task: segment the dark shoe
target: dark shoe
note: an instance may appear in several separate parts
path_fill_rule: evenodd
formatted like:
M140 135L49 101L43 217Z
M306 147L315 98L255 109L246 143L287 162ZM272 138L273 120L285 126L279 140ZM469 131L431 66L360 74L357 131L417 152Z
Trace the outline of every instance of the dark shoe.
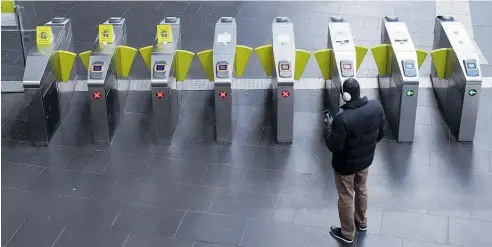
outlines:
M342 241L348 244L350 244L354 242L354 240L351 240L344 237L341 232L341 228L339 227L332 226L331 225L330 230L331 235L337 239Z
M359 225L356 221L355 224L355 225L358 231L364 232L367 231L367 226L363 226Z

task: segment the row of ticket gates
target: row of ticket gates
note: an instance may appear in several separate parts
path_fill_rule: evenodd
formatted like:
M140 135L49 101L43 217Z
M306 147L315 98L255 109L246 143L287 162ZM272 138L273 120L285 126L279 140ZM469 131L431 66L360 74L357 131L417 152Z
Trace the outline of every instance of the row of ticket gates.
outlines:
M434 91L445 120L458 141L473 141L482 81L478 54L463 25L452 17L437 16L435 22L431 75ZM63 18L55 18L37 29L37 45L28 55L23 81L26 103L29 108L28 122L36 132L30 141L48 143L59 126L68 106L61 103L59 88L63 83L74 79L74 60L71 20ZM371 49L379 72L379 89L388 122L399 142L413 142L419 84L419 69L428 54L415 48L405 23L397 17L383 17L381 32L381 44ZM123 91L118 86L118 80L127 77L137 50L126 45L127 21L123 18L111 18L99 26L99 34L91 51L83 52L79 56L87 70L87 81L91 120L95 142L111 143L112 137L123 112ZM179 119L179 112L181 101L180 93L173 84L184 81L195 54L181 49L180 18L167 17L158 24L154 44L138 50L150 71L151 90L153 109L153 135L157 143L166 142L171 139ZM287 17L277 17L272 22L273 44L255 48L266 75L272 77L274 126L277 142L291 143L293 139L294 81L299 80L311 53L295 48L293 23ZM232 142L234 129L233 102L234 98L232 85L235 78L243 75L253 49L236 44L237 25L233 17L221 17L216 24L213 49L197 53L197 57L214 85L215 121L215 135L218 142ZM341 97L341 84L346 78L357 78L357 70L367 52L366 48L355 45L349 24L341 18L332 17L328 27L328 48L314 53L326 83L325 98L325 107L336 115L343 103Z

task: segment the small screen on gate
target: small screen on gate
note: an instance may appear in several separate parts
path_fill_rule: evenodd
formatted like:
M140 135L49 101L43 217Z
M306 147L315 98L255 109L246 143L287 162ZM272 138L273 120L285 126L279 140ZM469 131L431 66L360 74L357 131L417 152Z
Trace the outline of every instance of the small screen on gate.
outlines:
M164 71L165 69L165 65L163 64L157 64L155 68L156 71Z
M97 72L98 72L102 71L102 65L95 65L92 67L92 71Z
M227 65L219 65L219 70L222 71L226 71L227 69Z
M289 70L289 64L282 64L281 66L281 70Z

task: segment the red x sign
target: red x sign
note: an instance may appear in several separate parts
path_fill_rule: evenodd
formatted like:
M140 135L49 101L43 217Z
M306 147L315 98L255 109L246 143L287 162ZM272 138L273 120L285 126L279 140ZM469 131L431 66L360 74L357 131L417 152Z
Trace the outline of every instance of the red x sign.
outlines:
M100 99L101 97L101 96L100 92L96 92L98 91L94 92L93 93L93 98L96 99Z
M159 91L157 92L156 93L156 97L160 99L163 98L164 98L164 92Z
M285 97L283 98L288 97L289 97L290 94L289 91L282 91L282 97Z
M219 97L223 99L227 97L227 93L225 92L219 92Z

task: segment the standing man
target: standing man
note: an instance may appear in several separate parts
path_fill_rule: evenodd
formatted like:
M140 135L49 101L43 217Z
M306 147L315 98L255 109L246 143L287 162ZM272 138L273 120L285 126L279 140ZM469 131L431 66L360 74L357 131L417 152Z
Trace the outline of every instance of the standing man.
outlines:
M368 167L372 164L374 156L376 145L384 136L384 111L380 103L376 100L368 100L367 97L360 98L360 86L356 79L351 78L344 81L342 88L342 97L346 103L341 106L342 111L332 119L328 112L325 117L326 130L324 135L327 147L333 154L332 163L335 173L335 182L339 197L338 202L338 208L341 227L332 226L329 231L334 237L346 243L352 243L356 235L356 229L364 232L367 228L367 188L366 184L368 175Z

